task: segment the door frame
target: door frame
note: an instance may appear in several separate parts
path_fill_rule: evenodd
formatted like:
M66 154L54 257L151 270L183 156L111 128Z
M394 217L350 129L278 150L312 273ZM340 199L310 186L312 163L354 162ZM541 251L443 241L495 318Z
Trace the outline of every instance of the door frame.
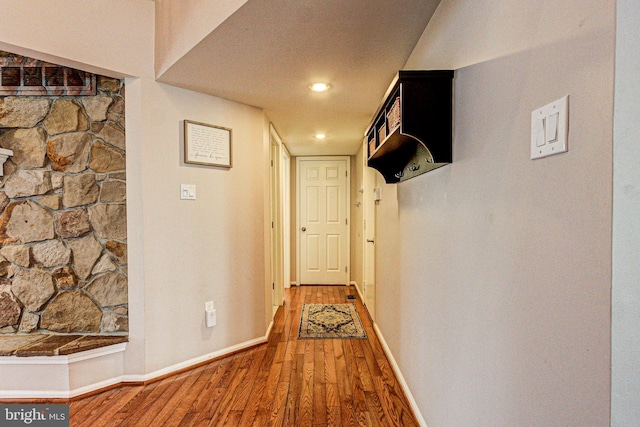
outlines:
M347 249L347 280L345 284L349 286L351 274L351 239L350 235L351 213L350 205L351 195L351 160L350 156L301 156L296 158L296 199L295 203L296 211L296 283L301 286L301 232L300 225L301 221L300 214L301 189L300 180L301 167L300 163L305 160L322 161L329 161L344 160L346 163L346 169L347 177L345 196L347 223L346 231Z
M283 257L283 282L284 288L290 288L291 284L291 163L290 165L291 156L286 146L282 143L281 148L281 195L282 217Z
M271 123L269 129L270 179L270 218L271 222L270 233L270 246L271 274L270 281L272 285L272 307L283 305L284 297L284 288L288 287L286 283L287 273L287 256L290 256L290 246L287 241L288 230L287 225L290 221L290 200L287 192L289 187L290 171L288 166L289 154L281 139Z
M363 302L367 308L371 318L375 321L376 315L376 278L375 274L376 248L376 203L373 196L375 190L377 179L377 172L368 166L366 153L368 148L366 139L363 144L363 169L362 180L363 196L362 200L363 210L362 235L362 263L363 267L362 280L362 294ZM373 239L373 243L368 241Z

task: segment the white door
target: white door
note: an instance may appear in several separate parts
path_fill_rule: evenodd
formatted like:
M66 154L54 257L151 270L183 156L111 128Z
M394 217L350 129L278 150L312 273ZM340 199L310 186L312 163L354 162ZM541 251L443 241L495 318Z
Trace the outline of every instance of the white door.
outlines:
M364 302L372 319L375 321L375 300L376 296L375 277L375 195L376 176L377 172L373 169L366 166L366 157L363 172L363 277L363 284ZM365 154L367 148L365 144Z
M349 284L349 228L348 223L349 207L349 179L348 175L349 159L344 157L310 158L298 158L298 209L299 275L301 284Z

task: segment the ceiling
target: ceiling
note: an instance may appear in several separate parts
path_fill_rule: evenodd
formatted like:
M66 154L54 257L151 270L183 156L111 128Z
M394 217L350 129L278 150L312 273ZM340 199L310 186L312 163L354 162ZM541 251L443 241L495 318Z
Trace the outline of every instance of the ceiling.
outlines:
M292 155L353 155L359 150L366 127L377 109L396 72L403 67L440 0L327 0L323 1L299 0L249 0L232 15L157 79L161 82L263 108ZM326 93L314 93L308 88L309 84L318 81L327 82L332 86ZM327 134L322 142L314 138L315 133Z

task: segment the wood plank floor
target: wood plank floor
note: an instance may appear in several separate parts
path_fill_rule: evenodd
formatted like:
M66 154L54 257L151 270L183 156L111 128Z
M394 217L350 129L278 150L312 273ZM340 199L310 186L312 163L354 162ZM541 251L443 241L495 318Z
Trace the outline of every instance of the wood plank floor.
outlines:
M73 401L71 405L71 427L124 426L382 426L418 426L372 327L370 319L358 298L356 304L368 336L367 340L339 339L298 340L297 335L302 303L344 303L348 294L357 295L354 287L338 286L303 286L286 290L285 305L278 310L269 343L144 386L124 386Z

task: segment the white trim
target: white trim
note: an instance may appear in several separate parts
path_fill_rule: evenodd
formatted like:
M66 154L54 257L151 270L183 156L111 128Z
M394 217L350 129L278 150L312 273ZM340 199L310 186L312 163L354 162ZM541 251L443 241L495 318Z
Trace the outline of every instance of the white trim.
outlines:
M251 340L176 364L147 374L140 374L120 375L91 384L68 390L0 390L0 399L18 398L23 399L45 398L50 399L65 399L74 397L107 387L125 382L144 382L179 371L204 362L227 355L257 345L266 343L274 325L273 320L269 325L265 336ZM74 355L56 356L19 357L15 356L0 357L0 365L45 366L62 365L60 369L67 369L73 363L105 356L124 351L127 343L122 343L78 353ZM73 375L67 370L66 376Z
M0 399L68 399L76 396L72 396L69 391L50 391L28 390L0 390Z
M281 183L282 189L281 205L283 210L282 215L283 227L282 231L283 243L283 266L284 270L283 275L283 284L284 288L290 288L291 272L291 156L286 146L283 142L281 145L282 155L281 169L282 181Z
M223 356L257 345L262 344L267 342L267 334L265 337L261 337L219 350L164 368L147 374L139 375L123 375L122 380L124 382L144 382L179 371L204 362ZM273 326L271 323L269 329Z
M116 344L94 349L67 355L69 363L73 363L97 357L105 356L111 354L119 352L124 352L128 343L126 342Z
M290 284L291 288L292 287L298 286L296 281L292 281Z
M68 397L72 398L98 390L118 384L122 383L122 376L120 376L95 383L91 384L71 390Z
M0 365L68 365L69 363L67 356L42 356L24 357L20 357L13 355L15 356L6 356L0 357Z
M126 342L116 344L62 356L45 356L23 357L14 356L0 357L0 366L13 365L13 370L26 369L35 369L42 367L50 369L57 373L57 378L66 378L65 382L68 388L72 374L71 367L74 363L106 357L120 353L120 361L128 343ZM115 377L73 389L61 390L42 389L38 390L0 390L0 398L21 398L25 399L38 398L68 399L105 387L122 382L122 376ZM61 388L60 383L56 382L50 388Z
M13 156L13 151L8 149L2 148L0 148L0 176L3 176L3 166L6 161L9 157Z
M124 352L126 348L127 342L116 344L80 352L67 355L57 356L40 356L26 357L10 356L0 357L0 365L66 365L77 362L104 356L119 352Z
M346 186L346 211L347 221L346 236L347 248L346 253L347 271L347 276L350 277L352 268L350 256L351 246L351 209L348 208L351 204L351 182L352 178L351 161L351 156L300 156L296 158L296 174L295 178L296 182L296 234L296 281L300 284L301 272L300 268L301 264L300 235L300 203L301 199L300 194L300 176L301 170L300 163L303 161L316 160L321 161L325 160L330 161L338 160L346 162L347 181Z
M374 323L373 327L394 372L405 394L418 421L421 426L427 427L426 421L422 415L414 398L402 374L398 365L393 356L391 351L384 338L381 331L376 323Z
M266 332L264 339L264 342L267 342L274 324L273 320L272 320L269 325ZM284 299L283 302L284 304Z
M360 299L363 303L368 312L368 309L364 303L364 298L358 286L357 287L357 282L353 281L351 283L355 288L358 294Z

